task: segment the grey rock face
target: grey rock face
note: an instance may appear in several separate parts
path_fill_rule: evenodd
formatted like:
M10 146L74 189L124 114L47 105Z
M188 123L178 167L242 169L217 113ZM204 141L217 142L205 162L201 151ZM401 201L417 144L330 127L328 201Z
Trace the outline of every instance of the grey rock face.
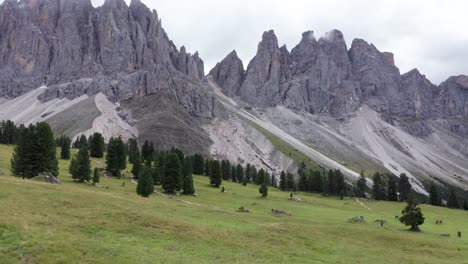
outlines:
M234 96L239 95L239 90L244 80L244 70L242 61L238 57L236 51L232 51L229 55L214 67L209 73L219 85L224 93L229 96L233 97Z
M326 113L341 119L356 111L361 105L366 104L376 111L384 114L387 120L398 123L400 127L414 135L425 136L431 133L427 121L438 119L448 120L443 124L452 131L468 139L466 120L468 111L468 77L462 76L452 77L437 87L416 69L402 75L395 65L392 53L379 51L375 46L360 39L354 39L348 51L342 32L333 29L317 40L312 30L304 32L300 43L289 52L285 46L279 48L277 39L272 30L264 33L256 54L245 72L236 66L242 63L231 54L214 68L210 73L227 96L240 95L241 99L255 106L262 107L283 105L291 109L313 113ZM235 67L234 71L230 71L231 67Z
M0 72L0 97L15 97L45 84L50 88L41 97L42 101L58 97L74 98L84 94L105 93L110 99L117 101L137 96L159 94L176 98L180 103L196 116L210 116L212 112L212 94L207 86L200 80L204 77L203 62L196 53L192 55L187 53L184 47L179 51L168 37L156 12L150 10L138 0L133 0L128 7L124 0L107 0L100 8L94 8L89 0L24 0L19 2L15 1L6 1L0 5Z

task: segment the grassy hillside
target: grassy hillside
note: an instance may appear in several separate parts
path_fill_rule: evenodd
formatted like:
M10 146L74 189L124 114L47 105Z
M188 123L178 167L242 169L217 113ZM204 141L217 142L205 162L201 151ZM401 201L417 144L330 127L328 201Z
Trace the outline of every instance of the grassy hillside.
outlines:
M195 176L195 186L199 197L185 196L166 197L156 194L147 199L135 195L135 185L127 179L102 179L102 188L72 182L67 170L68 162L60 161L60 179L63 184L58 186L15 178L9 175L9 163L12 147L0 146L0 168L5 174L0 176L0 263L237 263L468 263L468 212L428 206L421 206L426 218L422 233L409 233L394 217L403 207L403 203L363 201L371 210L366 209L352 199L325 198L319 195L297 194L304 202L295 202L287 200L288 194L270 188L268 199L259 199L258 186L252 185L245 186L228 182L224 183L226 194L208 186L208 178L201 176ZM351 223L347 220L360 215L365 217L366 223ZM272 207L292 215L279 217L271 213ZM242 205L248 208L251 213L239 213L235 210ZM455 233L459 229L464 232L465 238L456 239ZM388 220L383 229L376 223L377 219ZM444 225L434 225L435 219L444 219ZM93 166L100 166L101 160L93 160ZM451 237L441 237L440 233L450 233Z

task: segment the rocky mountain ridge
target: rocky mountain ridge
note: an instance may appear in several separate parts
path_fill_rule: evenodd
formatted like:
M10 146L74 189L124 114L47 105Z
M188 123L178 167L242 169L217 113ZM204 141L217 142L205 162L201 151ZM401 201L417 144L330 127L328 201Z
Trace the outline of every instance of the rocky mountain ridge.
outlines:
M373 45L361 39L354 39L348 50L342 33L334 29L317 40L312 31L303 32L301 42L289 52L286 46L279 47L277 38L274 32L271 30L264 33L260 42L256 54L245 70L241 70L242 64L234 51L214 67L210 73L226 95L236 96L254 106L261 107L271 107L282 105L294 110L304 111L314 114L329 114L339 119L355 112L364 104L378 112L391 117L407 121L408 131L418 136L425 136L431 132L424 129L424 120L444 119L450 131L468 139L468 126L465 121L468 117L468 91L467 76L453 76L438 86L434 85L416 69L404 74L395 66L393 54L388 52L381 52Z

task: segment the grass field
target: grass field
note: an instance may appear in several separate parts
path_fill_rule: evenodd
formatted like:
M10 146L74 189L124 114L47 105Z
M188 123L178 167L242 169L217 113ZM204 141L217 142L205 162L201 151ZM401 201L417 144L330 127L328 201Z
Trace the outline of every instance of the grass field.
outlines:
M363 201L372 211L365 208L349 197L343 200L318 195L297 193L303 202L288 201L288 194L271 188L267 199L259 198L258 186L225 182L226 193L208 186L208 178L197 175L194 180L198 197L188 196L165 197L156 193L147 199L135 195L135 185L128 179L101 179L102 188L86 184L73 183L67 171L69 162L60 161L60 179L63 184L58 186L15 178L10 175L9 164L12 148L3 144L0 148L0 170L4 172L0 177L0 263L219 263L468 263L468 212L459 210L453 210L422 205L426 220L421 233L411 233L394 218L405 205L401 203ZM348 219L361 215L365 217L366 223L349 223ZM272 207L292 215L279 217L271 213ZM239 213L235 210L241 206L248 208L251 213ZM460 229L466 237L457 240L454 233ZM387 221L383 229L374 220L383 219ZM93 166L101 166L103 160L93 160ZM434 225L435 219L443 219L444 225ZM440 233L450 233L451 237L441 237Z

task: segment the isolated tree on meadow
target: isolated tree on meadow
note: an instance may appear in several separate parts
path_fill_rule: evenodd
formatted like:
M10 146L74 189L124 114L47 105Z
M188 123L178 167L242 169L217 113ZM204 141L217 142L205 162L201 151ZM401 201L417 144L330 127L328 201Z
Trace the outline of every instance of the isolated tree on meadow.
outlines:
M401 223L405 224L406 226L410 226L410 231L420 231L419 226L423 224L425 219L421 210L417 203L413 200L413 199L410 194L407 198L407 203L406 207L402 210L402 215L399 219Z
M72 176L73 179L78 181L79 182L91 181L91 171L90 158L88 150L86 147L82 147L78 152L78 153L75 160L75 158L72 159L70 164L69 171Z
M138 181L136 190L137 194L141 196L146 198L150 196L154 191L154 186L153 179L151 173L151 168L145 167L143 167L138 176Z
M178 191L182 188L182 169L181 165L180 160L177 154L173 152L169 152L165 158L164 172L161 176L161 182L162 188L165 192L170 193L174 193Z

